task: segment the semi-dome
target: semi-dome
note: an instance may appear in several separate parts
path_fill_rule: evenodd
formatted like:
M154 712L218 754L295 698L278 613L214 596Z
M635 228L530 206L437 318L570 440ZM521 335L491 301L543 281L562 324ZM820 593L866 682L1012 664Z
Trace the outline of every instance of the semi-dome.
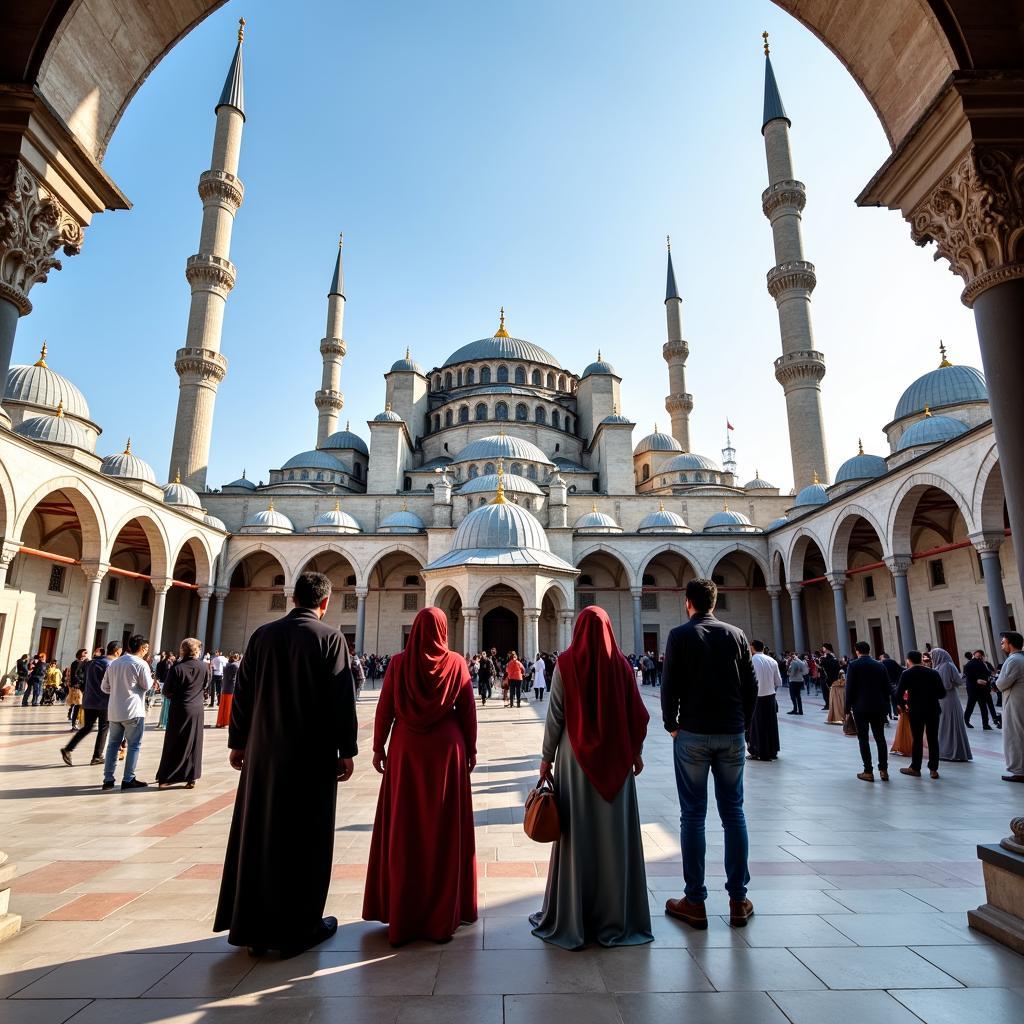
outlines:
M730 509L726 506L723 510L712 515L704 525L704 532L720 532L724 533L745 532L755 532L757 528L752 525L748 517L742 513Z
M257 485L247 478L245 469L241 477L227 484L223 485L224 489L230 488L248 491L257 491Z
M62 406L66 415L88 420L90 416L88 404L81 391L65 377L50 369L46 363L47 347L44 342L39 360L31 365L14 365L8 370L3 400L51 409Z
M454 461L459 463L495 460L501 457L507 461L521 461L552 465L551 459L538 447L531 442L513 435L501 434L480 438L471 442L459 452Z
M963 422L952 417L927 415L926 417L914 423L900 436L896 451L903 451L916 446L938 444L952 439L966 432L968 428Z
M387 516L379 523L378 532L389 534L406 534L419 533L425 531L425 525L418 515L405 508Z
M281 468L285 470L292 469L311 469L326 470L334 472L348 472L346 465L328 452L320 450L309 450L297 454L288 459Z
M198 494L191 488L180 481L180 474L176 474L175 480L163 486L164 503L170 505L198 509L202 507Z
M88 451L92 450L89 437L83 428L65 416L63 407L58 405L56 412L27 418L14 428L14 432L18 435L34 441L68 446Z
M382 412L377 414L374 418L374 422L402 422L402 418L390 408L390 404L388 404Z
M980 370L970 366L949 364L944 357L942 365L918 378L905 390L896 407L894 420L922 413L927 409L936 409L975 402L987 402L989 397L984 377Z
M682 452L682 448L679 442L671 435L661 432L655 427L654 432L641 439L634 450L634 457L649 452Z
M289 518L275 510L272 501L267 509L256 512L245 521L241 530L242 533L280 534L294 533L294 527Z
M777 486L759 477L759 473L755 473L755 478L743 485L745 490L749 491L760 490L777 490Z
M586 367L581 375L581 380L594 375L606 375L617 376L612 365L602 359L600 349L597 354L597 360Z
M590 512L579 517L574 524L574 530L578 532L593 533L621 533L622 530L613 517L605 513L598 511L595 505Z
M485 493L496 493L500 477L496 474L484 474L470 479L459 488L458 493L462 495ZM505 490L514 493L542 496L543 492L536 483L523 476L504 472L502 476Z
M886 462L882 457L865 453L862 445L859 444L858 454L847 460L839 467L835 477L835 484L872 479L884 475L888 469Z
M794 507L823 505L827 503L829 499L825 488L816 478L813 483L802 488L797 494L793 503Z
M560 363L551 353L528 341L509 336L504 326L504 313L502 309L499 327L494 336L470 342L453 352L444 363L444 367L470 361L512 361L531 362L561 368Z
M100 470L102 474L115 478L130 480L140 480L153 484L157 483L155 473L150 465L132 453L131 448L131 441L129 437L123 452L106 456L102 461Z
M341 510L340 501L336 501L334 508L330 510L317 515L308 531L315 533L341 533L346 534L361 533L361 528L356 520L349 514Z
M208 513L203 516L204 523L209 526L222 531L227 532L226 524L219 518Z
M346 423L346 429L337 431L328 436L320 447L324 449L345 450L354 450L366 456L369 455L367 444L360 436L349 429L350 424Z
M398 360L392 364L390 372L412 372L423 375L423 371L420 365L411 359L410 349L407 346L404 358Z
M693 533L684 518L679 514L665 509L662 504L658 510L650 513L643 518L638 527L638 533Z
M665 473L700 471L706 471L720 474L723 470L712 459L690 452L685 452L673 458L658 469L658 474Z
M785 516L780 516L771 522L766 529L769 530L775 529L789 524L789 519Z

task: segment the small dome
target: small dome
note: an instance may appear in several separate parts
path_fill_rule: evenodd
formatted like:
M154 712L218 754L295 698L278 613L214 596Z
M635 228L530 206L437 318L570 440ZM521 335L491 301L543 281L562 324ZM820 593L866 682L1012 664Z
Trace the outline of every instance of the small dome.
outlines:
M423 371L420 365L411 359L410 349L407 346L405 356L392 364L390 372L412 372L423 375Z
M722 469L711 459L691 452L687 452L674 457L658 469L659 474L663 473L704 471L722 474Z
M848 482L872 479L884 475L888 470L887 464L882 457L870 454L865 454L861 445L858 454L847 460L841 465L836 474L835 479L836 484Z
M460 451L454 461L458 463L504 459L508 461L523 461L551 465L551 461L539 447L524 439L512 435L500 434L478 439L470 443Z
M402 418L390 408L389 404L383 412L377 414L374 418L374 422L402 422Z
M623 424L632 426L633 422L629 418L619 414L614 414L607 416L600 421L603 424Z
M66 415L88 420L90 416L89 407L81 391L66 378L50 369L46 362L47 347L44 342L39 360L33 365L12 365L7 374L3 401L17 402L38 407L52 409L62 406Z
M369 455L367 444L360 436L349 429L349 423L345 429L337 431L328 436L320 447L322 449L345 450L354 450L366 456Z
M638 527L638 533L692 533L684 518L680 515L661 506L657 511L650 513L642 519Z
M498 474L483 474L469 480L460 487L458 491L459 495L465 495L481 493L496 493L498 484ZM536 483L523 476L505 472L502 477L504 489L508 492L540 496L544 493Z
M325 533L361 533L361 528L356 520L349 514L341 510L340 501L336 501L334 509L318 514L313 523L310 532Z
M175 481L169 483L163 486L164 502L169 505L200 509L202 506L196 491L180 482L180 475L176 475Z
M897 451L903 451L916 446L940 444L966 432L968 428L965 424L954 418L946 416L933 416L929 415L911 425L901 436L897 445Z
M827 503L829 499L825 487L817 481L806 486L799 491L796 496L793 503L793 507L822 505Z
M241 477L225 485L224 488L232 488L250 491L256 491L258 486L248 479L247 479L245 469Z
M611 516L597 510L596 504L591 511L578 518L573 527L577 532L600 533L622 533L621 528Z
M418 515L403 508L402 510L386 516L381 522L378 528L378 532L390 534L406 534L419 533L425 531L425 525Z
M130 480L140 480L153 484L157 483L155 473L151 466L131 452L131 443L129 439L123 452L105 457L101 464L101 473L111 477Z
M337 472L348 472L348 468L339 459L325 451L319 450L312 450L299 453L287 460L281 468L285 470L292 469L316 469Z
M88 451L92 450L89 438L84 429L64 415L63 408L58 405L56 413L36 416L25 419L14 429L14 433L31 440L73 447Z
M920 377L909 386L899 400L894 415L894 420L922 413L927 409L937 409L974 402L987 402L989 397L984 377L980 370L970 366L948 364L943 358L944 364Z
M757 473L755 478L744 484L744 490L750 491L757 490L777 490L778 488L773 484L761 478Z
M651 451L660 452L681 452L682 448L678 441L671 435L658 431L656 426L655 431L641 439L634 449L634 457Z
M203 520L207 525L222 531L227 532L227 528L224 522L220 519L207 513L204 515Z
M790 522L786 516L780 516L769 524L766 529L771 530L786 525Z
M726 533L739 532L752 532L756 530L752 525L748 517L741 513L727 508L711 516L704 525L704 532L722 532Z
M610 363L602 360L600 351L597 352L597 360L588 365L584 370L581 376L581 380L593 375L608 375L617 376L614 369Z
M242 528L242 533L260 533L273 534L294 533L294 526L288 518L274 509L272 502L267 509L256 512L247 519Z

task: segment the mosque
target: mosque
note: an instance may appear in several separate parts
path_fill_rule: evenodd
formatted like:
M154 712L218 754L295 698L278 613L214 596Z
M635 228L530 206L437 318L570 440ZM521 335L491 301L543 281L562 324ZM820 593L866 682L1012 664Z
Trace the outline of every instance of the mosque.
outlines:
M884 430L889 449L880 455L858 450L830 473L820 389L826 362L813 334L810 304L817 271L804 254L801 225L807 190L792 168L787 118L766 45L763 123L768 179L761 202L773 234L776 261L765 281L778 310L782 346L773 368L786 398L794 487L784 489L758 476L741 481L729 441L718 459L692 452L682 302L668 251L666 299L667 428L639 436L620 400L620 376L603 354L577 372L546 346L511 335L502 310L494 333L428 359L405 350L384 375L383 410L365 425L341 424L346 294L340 241L328 290L315 446L266 469L266 483L246 476L215 486L206 480L217 392L229 369L221 348L222 324L237 270L229 258L232 224L245 196L238 170L245 117L241 32L215 112L213 163L198 179L203 212L199 251L185 261L191 299L185 339L173 362L181 384L166 485L128 443L109 450L84 394L59 372L61 346L7 372L0 437L0 561L7 583L0 592L0 659L6 672L22 652L41 650L67 663L77 650L141 630L157 650L196 634L212 648L241 649L254 628L284 613L295 577L308 568L329 574L336 592L327 616L360 652L400 650L418 608L435 604L447 613L454 649L559 650L568 643L575 612L594 603L608 610L624 651L662 651L668 631L684 617L682 592L689 577L712 576L720 587L719 615L779 648L802 650L829 640L843 653L859 638L893 655L928 642L960 655L978 645L994 656L994 634L1014 626L1021 599L985 382L980 371L945 358L907 387Z

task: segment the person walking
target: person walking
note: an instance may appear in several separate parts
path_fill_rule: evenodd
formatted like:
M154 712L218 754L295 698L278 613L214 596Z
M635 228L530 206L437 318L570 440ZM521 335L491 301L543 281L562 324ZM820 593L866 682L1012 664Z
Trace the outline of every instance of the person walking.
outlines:
M787 672L792 708L787 714L794 715L804 715L801 692L803 687L804 679L807 675L809 670L806 662L800 657L798 653L794 652L787 666Z
M908 715L912 739L911 765L900 769L900 773L913 777L920 777L923 758L923 746L926 733L929 750L928 767L931 779L938 779L939 745L938 733L941 714L941 701L946 698L946 691L941 677L936 670L923 667L921 651L909 650L906 656L907 669L901 675L897 688L898 699L902 710Z
M16 684L15 695L20 695L25 688L29 674L30 666L29 654L24 654L16 661Z
M552 849L542 910L530 917L534 935L563 949L580 950L592 941L606 947L639 945L653 941L635 777L643 770L642 750L650 717L636 684L635 673L619 649L606 611L591 605L579 614L569 647L559 657L553 676L545 724L540 776L554 786L562 833Z
M967 728L975 728L970 721L976 704L980 706L983 730L991 730L990 719L994 722L1000 719L992 702L990 682L991 671L986 662L983 650L974 650L964 668L963 675L968 700L964 716Z
M43 684L47 671L46 652L39 652L34 661L30 663L22 702L22 706L29 706L30 698L32 707L38 706L41 698Z
M505 672L509 683L508 702L508 707L512 708L514 700L516 708L521 707L522 688L525 671L523 663L519 660L515 651L511 651L505 667Z
M1024 783L1024 652L1024 635L1015 631L1007 631L1000 634L1002 651L1008 656L1002 665L996 684L1002 696L1003 713L1002 717L1003 747L1008 772L1002 776L1002 781Z
M930 656L933 668L940 674L946 694L940 705L941 710L938 733L939 751L939 759L946 761L972 761L972 755L963 708L958 692L963 680L951 656L943 648L932 648L927 655L923 654L923 661Z
M204 729L204 689L208 679L205 663L200 659L201 643L197 638L187 638L181 642L179 658L168 673L164 686L164 700L170 703L160 762L156 774L157 781L161 789L183 782L187 789L193 789L202 772L203 733Z
M886 671L890 685L891 695L890 699L892 720L898 720L901 706L899 693L897 688L904 669L883 650L878 659Z
M86 663L82 702L83 716L83 724L60 753L63 761L69 767L73 765L71 757L72 753L79 743L96 727L97 733L90 765L98 765L104 762L103 754L108 734L108 718L107 713L109 698L101 689L102 679L112 660L119 658L123 652L119 641L111 641L107 644L105 656L95 657Z
M331 879L336 816L337 784L353 776L358 724L348 645L343 634L322 622L331 598L331 581L324 574L308 572L297 577L293 595L294 607L286 616L259 627L249 639L236 682L228 739L230 765L240 772L213 930L229 930L228 943L247 947L254 956L273 948L290 957L323 942L337 931L337 919L322 916Z
M758 685L757 699L748 734L748 755L755 760L771 761L777 758L780 748L778 721L778 707L776 693L782 682L777 662L764 653L765 647L763 641L755 640L750 643L753 649L752 666Z
M745 732L750 726L758 690L748 642L741 630L714 617L718 586L710 579L692 579L686 586L685 607L690 620L668 633L661 697L663 725L673 738L676 781L681 810L681 838L685 891L683 899L668 899L665 913L700 929L707 929L705 870L708 774L714 777L716 801L723 829L726 885L730 900L730 925L743 928L754 911L747 897L749 844L743 805L743 776L745 761Z
M859 641L854 645L857 656L851 661L846 674L846 708L853 713L864 770L856 775L859 780L874 782L869 733L873 734L877 750L879 774L882 781L889 781L887 744L884 730L891 704L891 691L888 674L880 662L870 657L870 645L864 641Z
M228 662L224 668L220 701L218 707L218 714L215 724L215 728L224 728L230 724L231 710L235 685L239 669L240 656L239 652L233 652L229 655Z
M418 939L447 943L461 924L478 920L474 820L470 775L476 763L477 726L474 697L465 658L449 649L447 616L436 607L425 607L416 615L404 650L392 657L377 706L373 742L373 765L382 778L371 840L362 913L364 920L387 923L389 943L396 946Z
M210 701L210 708L218 705L222 691L223 675L224 669L228 662L228 658L223 655L222 651L218 649L210 660L209 665L211 672L211 677L209 681Z
M546 684L546 666L542 654L537 653L533 668L533 678L532 680L535 698L538 702L544 699Z
M78 730L84 691L86 669L88 662L88 649L80 649L76 654L75 661L69 666L68 675L68 693L66 701L69 707L68 719L72 730Z
M480 655L478 665L478 683L481 706L484 706L492 694L492 685L494 666L488 654L485 652Z
M109 664L101 679L100 690L108 695L108 734L102 786L102 790L113 790L115 783L115 770L122 741L127 745L121 787L122 791L147 787L148 783L137 778L135 773L145 727L145 694L153 685L152 675L146 658L150 646L144 636L135 633L128 639L128 651Z

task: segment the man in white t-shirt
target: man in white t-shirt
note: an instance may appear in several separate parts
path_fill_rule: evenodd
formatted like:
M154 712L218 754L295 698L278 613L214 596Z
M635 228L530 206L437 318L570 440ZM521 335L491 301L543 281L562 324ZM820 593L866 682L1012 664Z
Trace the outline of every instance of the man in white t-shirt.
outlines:
M224 667L228 664L228 658L223 655L221 650L217 650L210 662L212 673L212 677L210 689L210 707L218 706L222 688Z
M147 659L149 644L143 636L136 634L129 638L127 651L108 665L100 684L101 691L109 696L107 711L108 721L108 735L102 788L109 791L115 787L114 776L121 740L126 741L127 747L121 790L144 788L149 784L136 778L135 770L139 755L145 723L145 695L153 685L151 672Z

